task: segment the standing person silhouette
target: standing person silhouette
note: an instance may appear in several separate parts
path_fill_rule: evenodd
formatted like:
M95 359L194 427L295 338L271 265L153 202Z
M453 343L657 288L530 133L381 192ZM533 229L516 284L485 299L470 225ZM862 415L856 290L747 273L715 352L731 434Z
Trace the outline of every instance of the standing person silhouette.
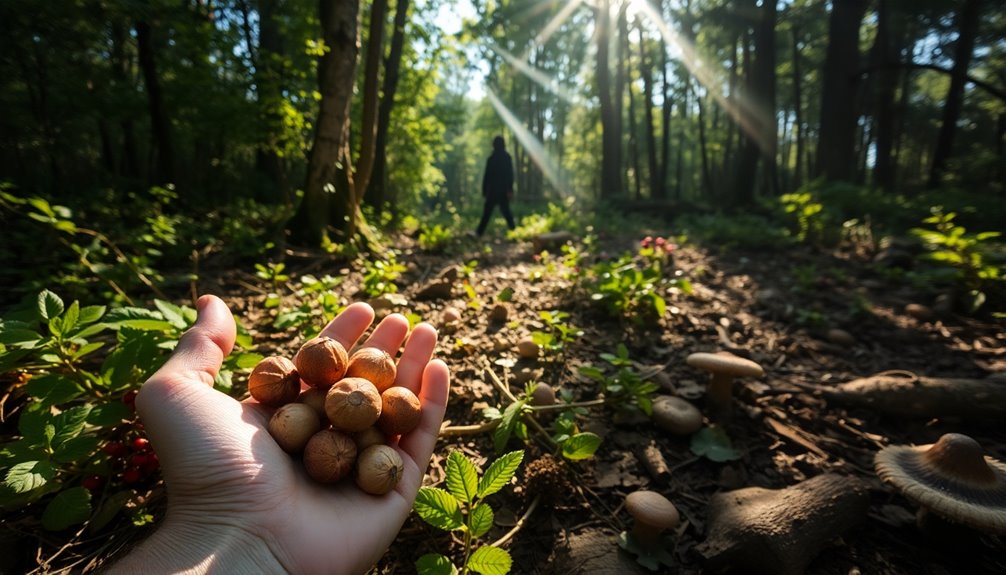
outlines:
M510 154L506 151L503 137L498 135L492 140L493 150L487 161L483 179L482 192L485 199L483 214L476 233L479 237L483 235L495 206L498 204L510 230L515 228L514 220L509 203L513 196L514 173L512 160Z

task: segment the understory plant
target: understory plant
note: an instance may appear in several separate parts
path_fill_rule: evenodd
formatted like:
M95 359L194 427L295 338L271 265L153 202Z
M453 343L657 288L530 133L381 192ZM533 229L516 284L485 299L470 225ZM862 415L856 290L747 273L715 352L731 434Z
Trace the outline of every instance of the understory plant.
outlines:
M434 553L424 555L415 562L419 575L447 575L474 572L483 575L504 575L510 571L512 560L507 551L494 545L479 545L479 539L485 536L493 526L494 512L485 499L509 484L523 459L524 451L513 451L502 455L491 464L484 474L475 464L455 450L449 454L446 468L445 489L437 487L421 487L414 502L413 507L419 517L434 527L450 532L460 532L463 542L463 550L459 568L448 556Z
M618 319L628 319L636 323L652 322L664 315L667 307L665 296L673 288L689 294L692 290L691 284L678 270L674 270L672 254L676 246L663 238L655 239L648 237L641 240L639 250L635 253L627 253L614 260L602 261L594 265L585 276L583 281L592 301L598 302L609 315Z
M31 530L39 523L47 530L61 530L88 521L92 532L99 530L138 495L137 487L150 486L157 478L158 462L134 420L133 401L138 387L164 363L183 332L195 322L196 310L161 300L154 301L154 309L131 307L82 306L76 301L67 306L57 294L47 290L0 319L0 373L14 375L15 383L5 401L19 404L17 432L0 447L0 508L6 514L24 510L20 516L8 515L5 520ZM233 371L252 367L262 357L240 351L229 356L213 384L222 391L230 391ZM251 345L247 332L239 328L238 345L246 350ZM141 512L134 511L134 522L151 519Z

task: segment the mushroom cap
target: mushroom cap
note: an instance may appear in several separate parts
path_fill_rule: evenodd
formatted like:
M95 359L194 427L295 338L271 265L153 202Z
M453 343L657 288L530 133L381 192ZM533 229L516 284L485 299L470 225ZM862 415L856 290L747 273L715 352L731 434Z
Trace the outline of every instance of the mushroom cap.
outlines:
M640 490L627 495L625 505L627 510L637 522L662 530L674 527L678 524L680 518L678 510L667 498L656 492L645 490Z
M690 354L686 360L687 364L692 367L709 371L715 374L722 374L740 377L745 376L752 376L759 377L764 375L764 370L758 363L727 353L709 353L700 352Z
M692 404L684 399L675 396L661 395L654 399L652 403L652 419L657 427L676 435L689 435L699 430L702 426L703 416L700 410Z
M944 434L935 444L918 446L888 446L875 455L875 467L879 477L894 486L909 499L945 518L983 531L1006 533L1006 464L984 455L980 446L973 438L960 434Z

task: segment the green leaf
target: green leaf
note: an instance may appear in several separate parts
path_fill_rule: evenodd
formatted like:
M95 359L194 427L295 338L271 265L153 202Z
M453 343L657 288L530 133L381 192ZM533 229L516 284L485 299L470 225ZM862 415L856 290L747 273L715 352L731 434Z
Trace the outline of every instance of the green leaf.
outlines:
M247 352L236 355L234 362L234 366L241 369L251 369L265 358L260 354Z
M478 489L478 497L483 498L498 491L508 484L523 459L524 451L512 451L498 458L489 468L479 482Z
M562 455L566 458L572 460L580 460L592 457L600 445L602 440L600 436L590 432L576 433L563 443L562 448Z
M496 453L501 453L506 446L512 434L525 403L522 399L507 406L504 411L500 425L493 431L494 447Z
M432 553L424 555L417 560L415 564L418 575L457 575L458 571L455 565L446 557L439 554Z
M412 507L422 519L435 527L448 531L459 529L464 526L462 515L457 499L448 492L442 489L430 487L421 487Z
M4 324L2 329L0 329L0 344L13 347L28 349L35 348L39 342L46 337L34 330L27 327L21 327L7 324L21 323L19 322L9 322Z
M48 461L27 461L12 466L8 471L4 480L4 485L16 493L26 493L42 487L55 477L56 471Z
M473 537L480 537L486 534L493 525L494 518L494 514L490 506L485 503L480 503L470 512L469 521L469 526Z
M129 407L120 401L112 401L95 406L88 415L87 420L87 424L99 427L113 427L119 425L125 420L131 419L132 413Z
M506 287L497 295L496 300L500 302L507 302L511 301L514 291L512 287Z
M120 491L105 498L90 520L88 526L88 532L93 533L98 532L114 518L130 499L134 494L130 491Z
M66 441L80 434L84 427L88 416L92 408L92 405L83 405L70 408L53 417L52 421L56 432L52 443L53 447L57 447Z
M83 487L74 487L62 491L51 500L42 515L42 524L45 529L52 531L58 531L84 522L91 515L91 496L88 490Z
M63 321L62 328L64 332L69 332L77 327L80 314L80 309L79 302L75 300L66 311L62 317Z
M188 327L182 313L182 309L178 306L166 301L155 299L154 304L161 313L164 319L177 329L184 329Z
M446 470L446 483L448 492L460 501L466 503L471 503L476 495L478 480L478 470L474 464L458 451L452 451L449 455Z
M32 378L25 385L26 392L36 400L42 407L63 404L81 395L83 391L77 383L66 377L58 374L44 374Z
M92 342L82 346L75 352L73 354L71 359L78 360L95 351L99 349L104 346L104 342Z
M80 309L79 325L89 325L99 320L104 314L106 310L106 306L87 306Z
M47 320L57 317L64 311L64 303L56 294L48 290L43 290L38 296L37 300L39 313L42 319Z
M662 316L666 313L666 303L663 297L654 292L653 291L650 295L653 305L657 315Z
M718 427L706 427L693 435L690 441L690 449L695 455L704 456L714 462L734 461L740 458L741 454L733 448L729 437L723 429Z
M466 567L482 575L506 575L510 571L512 564L512 560L508 552L500 548L488 546L484 546L477 549L469 558Z
M69 439L54 449L53 457L57 462L66 463L82 462L85 458L93 453L97 450L99 441L98 438L92 435L83 435Z
M52 416L40 405L36 403L30 405L28 409L23 411L18 421L18 429L22 436L33 444L37 444L43 442L45 438L45 429L47 424L49 424Z

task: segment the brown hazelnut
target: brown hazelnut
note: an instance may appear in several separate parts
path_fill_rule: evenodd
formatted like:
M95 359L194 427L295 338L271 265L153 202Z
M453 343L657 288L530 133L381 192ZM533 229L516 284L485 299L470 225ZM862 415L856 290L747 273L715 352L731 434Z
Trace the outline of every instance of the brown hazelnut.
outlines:
M421 416L421 405L419 399L409 389L399 386L394 386L385 391L381 396L382 410L377 426L388 435L394 435L407 433L415 428L419 423Z
M328 390L314 387L309 387L301 392L297 400L300 403L307 405L313 409L324 425L328 425L328 419L325 410L325 402Z
M376 387L369 381L365 379L352 377L343 379L331 387L326 395L325 410L328 417L334 428L352 432L362 431L377 422L382 410L382 401L381 396Z
M396 487L404 471L404 466L402 458L394 448L386 445L373 445L360 454L357 462L356 483L365 492L375 495L382 495L388 493Z
M321 483L335 483L350 473L356 460L357 452L355 444L350 436L342 432L331 430L322 430L311 437L304 448L303 461L305 469L311 478Z
M289 403L277 409L270 420L268 426L269 432L283 450L290 453L301 452L311 437L321 430L321 422L315 411L310 407L302 403Z
M363 451L367 448L373 445L384 444L386 441L386 436L380 429L375 426L371 426L364 430L356 433L353 436L359 452Z
M539 345L530 338L526 338L517 343L518 355L523 359L534 359L538 358L540 350Z
M556 402L556 394L552 387L544 383L537 383L532 392L531 399L531 404L535 406L541 406L554 405Z
M298 351L293 360L302 380L313 387L328 388L344 376L348 362L347 352L340 342L328 337L317 337L306 342Z
M251 396L261 403L270 406L279 406L295 400L300 390L300 380L294 363L283 357L273 356L262 359L253 369L248 380L248 389Z
M366 379L375 385L380 393L394 385L397 374L397 370L394 359L385 351L374 347L365 347L358 350L350 357L345 377L358 377Z

